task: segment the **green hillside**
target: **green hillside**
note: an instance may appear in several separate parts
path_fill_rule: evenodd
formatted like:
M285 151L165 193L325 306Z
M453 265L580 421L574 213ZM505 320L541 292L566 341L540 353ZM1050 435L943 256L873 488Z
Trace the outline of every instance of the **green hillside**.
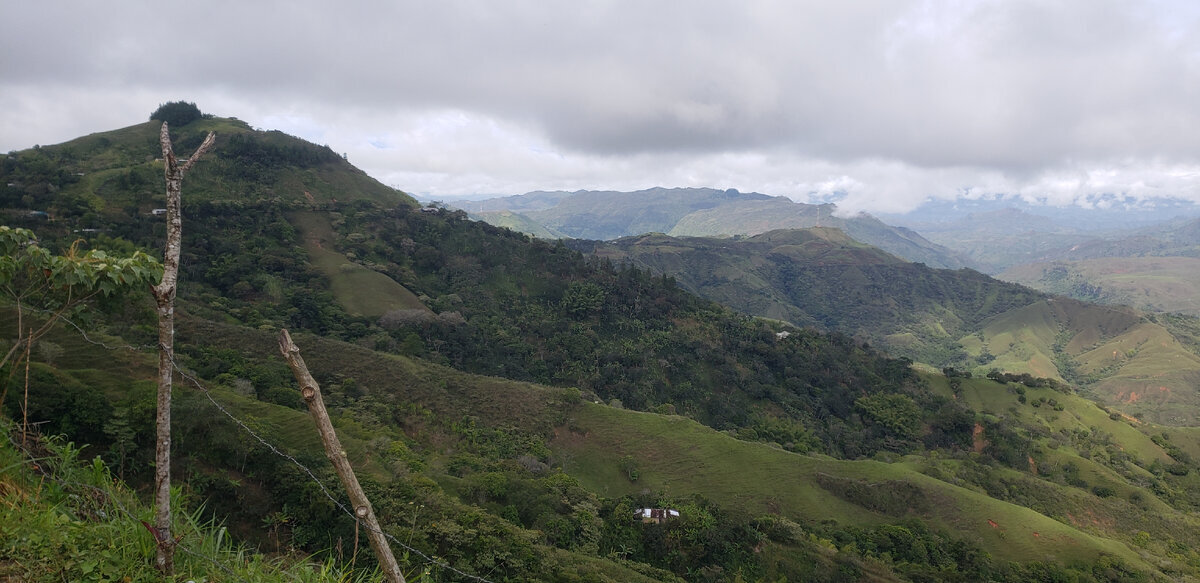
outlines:
M742 240L641 237L638 253L725 282L757 281L770 290L781 273L789 283L778 295L832 333L744 315L685 291L693 281L664 275L621 256L598 257L469 219L464 211L423 209L316 147L278 133L254 131L233 120L203 119L178 128L177 151L210 126L230 132L184 182L185 214L176 353L180 368L172 433L173 471L194 524L190 541L212 540L215 520L246 549L238 565L305 563L310 552L347 578L372 576L373 561L355 522L338 508L334 478L275 342L278 329L290 328L321 388L337 430L387 533L394 536L407 572L434 581L943 581L1188 581L1200 576L1195 510L1200 508L1200 434L1101 409L1062 384L1015 374L987 379L957 368L927 374L857 338L836 330L880 320L917 337L932 351L974 338L1016 364L1021 344L1077 355L1075 368L1059 376L1111 378L1101 353L1122 343L1129 377L1165 371L1189 321L1151 322L1135 314L1055 300L969 271L943 272L901 260L832 230L777 231ZM95 486L114 489L109 472L136 491L152 480L154 332L148 297L136 294L99 302L77 318L89 336L64 323L29 353L32 361L0 370L5 395L0 412L81 444ZM133 174L154 152L135 125L86 150L52 146L14 153L0 170L21 194L3 199L12 223L34 228L47 248L61 253L81 234L84 247L157 250L163 235L161 219L132 206L141 185L83 186L76 173L48 171L61 163ZM87 514L88 497L56 485L34 501L30 465L0 451L0 574L33 581L87 578L81 557L104 555L125 574L149 570L146 532L128 516ZM187 571L198 580L255 579L211 562ZM636 508L675 508L679 517L656 525L634 519ZM6 339L15 337L15 306L6 303L0 325ZM1018 319L1027 330L1007 341L1004 317ZM84 194L102 201L81 210L71 205ZM856 300L858 310L836 303L838 295ZM53 221L28 211L49 208Z
M624 261L675 277L686 289L744 312L799 325L812 325L864 338L892 353L939 367L952 366L983 376L992 368L1081 385L1104 402L1145 418L1168 424L1192 424L1198 420L1200 396L1194 388L1200 373L1195 330L1170 326L1127 309L1106 307L1065 299L1053 300L1024 287L1006 283L969 270L938 270L906 262L856 242L834 229L779 231L739 240L674 237L651 235L603 243L577 242L573 246L618 263Z
M1193 348L1183 343L1191 338L1188 332L1175 332L1155 319L1148 319L1131 310L1102 307L1066 299L1057 299L1033 304L995 318L976 334L962 339L963 346L974 358L986 352L995 360L974 369L979 374L989 366L1044 377L1068 380L1083 385L1096 397L1128 414L1172 425L1194 425L1200 397L1193 388L1200 377L1200 359Z
M56 219L71 219L93 228L105 226L107 215L121 213L131 217L149 214L153 208L165 207L159 140L160 122L152 121L117 130L93 134L57 145L40 147L10 155L0 162L5 180L0 186L0 207L13 212L41 210ZM314 145L277 131L257 131L237 119L207 118L174 129L171 133L177 154L183 157L195 149L210 130L218 135L212 153L188 175L188 202L199 201L251 204L266 200L282 203L319 204L337 201L369 200L382 204L416 205L415 200L370 178L327 147Z
M483 221L493 225L529 235L536 238L547 239L557 239L568 238L564 234L545 226L531 219L523 214L507 210L487 211L470 213L473 219Z
M352 316L377 318L390 311L412 309L428 311L414 294L386 275L355 262L349 257L334 250L336 238L329 219L326 215L309 211L298 211L288 215L289 222L296 227L298 234L304 241L304 249L307 253L313 266L329 280L331 291L336 301Z
M1006 563L1119 561L1123 569L1180 571L1171 544L1191 544L1196 519L1175 509L1188 495L1190 480L1162 470L1174 460L1148 434L1157 435L1155 427L1135 427L1076 396L973 379L952 387L943 376L929 379L931 389L975 409L975 443L985 458L931 453L853 461L798 455L767 444L739 440L681 417L643 413L579 402L574 392L461 374L449 369L314 337L297 337L312 370L322 376L343 439L361 474L406 488L381 491L383 509L412 498L388 499L417 487L423 504L451 508L455 497L502 515L511 504L520 513L530 489L563 481L541 473L558 465L583 489L571 495L599 507L604 524L620 525L622 513L652 492L652 500L679 501L687 511L714 513L714 535L739 524L753 524L759 538L746 543L771 546L774 559L743 573L819 573L856 553L822 546L828 541L929 528L932 543L975 547L995 579L1019 581L1029 573ZM265 480L285 467L251 440L237 439L239 430L195 396L183 400L181 438L194 445L181 453L186 468L240 459L242 468L224 478L264 487L283 500L297 494ZM281 443L312 466L321 459L311 423L304 414L284 406L250 400L218 385L213 394L272 442ZM272 333L189 318L181 328L181 341L190 347L199 338L218 346L240 346L235 353L267 367L274 349ZM592 564L581 554L560 555L537 549L562 569L592 569L618 582L643 576L612 565ZM886 580L906 580L886 573L915 573L918 565L896 563L862 549L861 570L880 569ZM1018 435L1021 464L1015 469L982 460L1009 455L990 447ZM319 515L296 514L288 536L302 540ZM449 532L426 526L412 540L447 545ZM214 505L228 520L250 510L241 496L234 506ZM102 356L113 352L85 343L69 346L73 353ZM981 568L963 560L940 565L944 569ZM1144 530L1155 542L1141 544L1135 535ZM630 536L626 530L599 538L602 547L613 536ZM635 481L629 480L629 459L639 471ZM34 396L58 390L34 386ZM55 339L68 343L75 333L62 333ZM413 526L396 525L397 533L408 533ZM516 540L545 536L531 533L518 535Z
M886 463L870 460L846 461L805 457L724 436L680 417L671 418L592 407L575 413L576 432L562 435L550 444L572 454L575 463L566 468L586 485L608 495L631 494L642 488L669 491L699 492L749 516L774 512L794 521L814 523L836 516L840 524L871 527L913 517L973 540L1001 560L1031 561L1050 556L1060 560L1092 560L1107 552L1132 562L1140 561L1129 549L1014 504L997 501L983 493L945 483L921 472L925 460ZM620 472L620 458L634 455L641 471L637 482L631 482ZM849 489L852 485L869 491L865 498Z
M905 261L853 240L834 228L774 231L741 240L658 236L628 238L601 244L580 243L572 245L615 262L629 261L646 268L673 276L688 290L751 314L787 321L797 325L813 325L865 338L899 355L940 366L963 366L966 358L958 339L978 328L984 320L1041 298L1038 293L1016 285L1002 283L972 270L938 270Z

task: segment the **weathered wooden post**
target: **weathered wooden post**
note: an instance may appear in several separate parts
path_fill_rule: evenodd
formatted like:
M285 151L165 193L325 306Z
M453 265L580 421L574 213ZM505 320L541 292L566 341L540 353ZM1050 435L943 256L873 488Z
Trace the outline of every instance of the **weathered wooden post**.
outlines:
M315 422L327 454L350 497L356 519L365 524L369 541L387 580L393 583L404 583L405 581L386 538L381 529L371 506L356 477L332 425L322 398L318 384L309 372L299 352L299 348L294 344L287 330L283 328L279 335L279 348L301 388L301 394Z
M167 235L164 254L164 271L161 281L151 288L157 304L159 344L159 366L156 422L157 426L155 480L155 501L156 513L154 533L157 545L156 566L164 575L173 575L173 563L175 542L170 533L170 449L171 397L173 373L174 308L181 247L182 220L181 213L181 186L184 175L213 144L216 135L210 132L200 146L184 164L180 165L173 151L168 129L168 125L165 121L161 127L160 136L167 190Z

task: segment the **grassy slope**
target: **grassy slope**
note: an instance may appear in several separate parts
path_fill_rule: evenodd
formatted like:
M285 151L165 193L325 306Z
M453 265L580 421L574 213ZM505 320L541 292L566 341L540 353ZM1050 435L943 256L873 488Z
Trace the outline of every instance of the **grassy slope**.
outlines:
M506 228L529 235L536 238L547 239L558 239L569 238L567 235L541 224L525 215L520 213L506 210L488 211L471 213L471 218L483 221L498 227Z
M298 230L304 241L304 247L315 267L330 280L331 289L337 301L353 316L377 317L391 310L406 309L427 309L413 293L387 276L350 261L346 256L333 250L335 235L325 215L312 212L296 212L289 215L289 220Z
M987 414L1016 415L1026 422L1044 426L1054 431L1092 430L1098 429L1112 435L1125 451L1147 464L1156 460L1169 463L1170 459L1162 449L1151 441L1146 432L1139 428L1155 426L1123 418L1117 420L1111 419L1110 414L1092 401L1077 395L1066 394L1046 388L1025 388L1027 403L1018 402L1018 394L1012 387L999 384L986 379L975 378L963 380L960 394L955 399L972 409ZM949 397L953 396L946 378L939 375L929 375L927 379L934 391ZM1063 407L1062 412L1047 406L1034 407L1028 403L1042 397L1058 401Z
M128 350L123 340L94 331L88 333L89 341L68 325L60 324L42 340L62 347L64 355L54 360L53 367L39 364L52 374L56 383L73 385L77 383L99 389L114 402L120 402L135 390L152 392L157 385L157 356L150 348L137 352ZM319 452L323 446L308 413L263 402L218 385L208 384L213 396L233 414L242 418L255 419L255 431L272 443L285 443L297 450ZM366 452L365 442L353 434L341 438L350 459L373 475L383 476L383 468L372 462ZM185 393L176 397L196 402L204 400L189 379L176 376L175 389ZM15 325L15 316L8 310L0 311L0 329L9 329ZM33 390L55 391L56 385L34 386ZM220 414L204 401L199 406L213 414ZM185 311L178 314L185 323L189 320ZM180 332L187 329L186 323L179 326Z
M0 440L0 579L7 581L112 581L139 582L162 581L154 567L155 549L142 524L152 518L153 511L98 464L79 464L71 457L50 456L37 460L53 468L27 463L6 440ZM171 532L179 535L181 544L175 556L176 580L223 581L230 577L241 582L381 582L379 571L351 571L330 552L324 556L303 556L294 551L269 556L235 544L224 526L200 519L201 512L181 511L180 500L175 498ZM553 548L545 550L567 571L590 581L650 583L663 580L680 581L674 577L655 578L618 562ZM407 581L423 581L438 577L444 572L412 556L398 555Z
M1053 299L1038 302L993 318L977 333L962 338L961 343L972 357L978 357L985 348L996 360L976 366L974 372L982 376L992 367L1014 372L1027 372L1038 377L1064 379L1064 372L1059 367L1065 360L1078 371L1075 380L1091 380L1088 389L1104 401L1119 407L1128 414L1141 413L1146 419L1169 424L1190 424L1200 418L1200 395L1193 389L1200 376L1200 358L1162 325L1144 320L1132 310L1108 308L1065 299Z
M153 509L143 504L130 490L93 464L81 465L69 453L46 456L41 467L31 464L6 439L0 440L0 581L121 581L132 583L159 581L163 579L154 568L155 548L139 520L152 520ZM341 571L328 559L324 564L311 558L295 556L269 558L234 546L224 527L201 521L197 513L173 512L171 532L180 534L182 551L174 556L177 580L225 580L226 575L243 582L372 581L378 579Z
M1100 552L1114 553L1136 563L1140 561L1119 543L1083 531L1025 509L919 474L919 464L836 460L795 455L764 445L739 441L684 418L634 412L587 404L570 405L565 390L466 374L415 360L381 354L343 343L302 335L296 338L311 369L322 376L354 377L367 392L429 407L439 418L456 419L467 415L557 436L551 446L568 455L567 470L601 495L614 496L654 487L676 495L698 493L717 502L756 514L777 513L803 520L833 519L850 524L872 524L896 519L904 514L883 514L846 501L813 479L818 474L879 484L910 483L937 503L915 514L980 543L998 558L1022 560L1093 558ZM218 397L240 416L251 419L266 438L308 451L319 447L309 419L302 412L246 399L218 388ZM1069 408L1046 422L1055 428L1098 427L1113 434L1126 450L1158 460L1164 454L1141 432L1124 422L1113 421L1100 409L1080 397L1057 395ZM200 338L217 345L235 346L260 357L273 357L275 350L273 333L186 318L180 325L181 342ZM968 381L964 397L983 410L1003 410L1016 396L994 390L1000 385L984 380ZM351 423L343 428L343 441L357 464L380 478L386 473L372 466L364 444L373 437ZM642 480L633 485L619 472L619 459L628 454L642 460ZM82 357L102 363L106 350L81 344ZM934 390L948 390L934 382ZM1052 415L1048 408L1037 413Z
M1200 259L1193 257L1120 257L1018 265L1001 273L996 277L1046 291L1109 304L1128 305L1151 311L1177 312L1200 317Z
M588 404L572 412L572 429L562 428L551 446L569 456L568 471L585 485L607 495L628 494L648 487L674 494L699 493L722 504L754 514L773 512L795 519L813 521L832 519L851 524L876 524L908 515L904 513L885 514L859 506L822 487L816 478L821 474L842 479L861 480L877 485L881 499L900 482L917 489L929 504L912 514L977 541L998 558L1022 561L1052 559L1059 561L1094 558L1104 551L1141 564L1136 554L1122 544L1097 537L1029 510L936 480L901 464L889 464L873 461L842 461L797 455L760 444L743 442L681 417L632 412ZM633 484L620 472L619 460L627 454L637 457L642 478Z

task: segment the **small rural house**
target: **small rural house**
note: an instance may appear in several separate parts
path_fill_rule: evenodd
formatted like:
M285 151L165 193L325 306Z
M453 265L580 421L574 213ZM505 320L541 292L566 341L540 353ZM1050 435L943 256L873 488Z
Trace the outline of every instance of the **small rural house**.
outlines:
M634 512L635 517L640 517L643 523L661 523L665 521L680 517L679 511L673 509L655 508L641 508Z

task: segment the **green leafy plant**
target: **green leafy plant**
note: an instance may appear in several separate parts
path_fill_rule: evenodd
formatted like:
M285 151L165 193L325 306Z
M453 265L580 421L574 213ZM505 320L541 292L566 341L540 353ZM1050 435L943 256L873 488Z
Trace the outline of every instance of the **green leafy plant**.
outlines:
M40 245L34 233L27 229L0 226L0 296L15 307L17 315L16 338L0 361L0 368L23 358L27 364L30 348L62 318L72 316L88 307L96 296L108 296L141 286L149 286L161 276L162 266L145 252L137 251L126 257L109 255L106 251L97 249L81 251L77 240L63 254L57 255ZM0 404L5 400L6 391L0 394Z

